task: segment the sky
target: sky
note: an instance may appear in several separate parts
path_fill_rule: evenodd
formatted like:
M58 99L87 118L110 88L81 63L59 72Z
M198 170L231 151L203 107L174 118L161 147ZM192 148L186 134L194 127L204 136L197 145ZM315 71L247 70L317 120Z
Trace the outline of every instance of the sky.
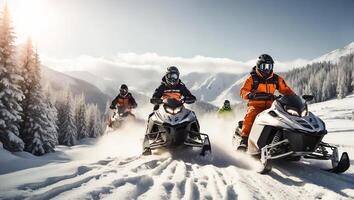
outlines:
M41 54L49 58L62 60L67 59L77 59L82 56L103 57L113 60L122 55L135 55L139 57L155 54L162 57L176 58L180 57L193 59L199 56L210 58L225 58L234 61L246 62L254 59L262 53L268 53L278 60L285 62L289 61L310 60L338 48L345 46L354 40L354 0L335 1L331 0L257 0L190 0L171 1L163 0L148 0L144 1L132 0L21 0L8 0L19 42L24 41L28 34L32 36Z

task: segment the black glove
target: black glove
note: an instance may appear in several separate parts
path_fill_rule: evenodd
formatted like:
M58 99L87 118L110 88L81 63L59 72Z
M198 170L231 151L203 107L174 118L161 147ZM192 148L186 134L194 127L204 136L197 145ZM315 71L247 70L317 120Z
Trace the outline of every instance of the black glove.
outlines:
M116 106L112 104L112 106L111 104L109 108L112 109L116 109Z
M187 97L183 99L183 102L189 104L191 104L195 102L197 100L194 98L189 98Z
M150 98L150 103L154 104L155 105L163 104L162 103L162 99L160 98L152 98L151 100Z
M270 93L260 92L256 92L258 93L250 93L248 94L248 98L252 100L263 100L261 101L268 100L274 100L274 95Z
M248 99L254 99L256 95L256 93L250 93L246 96L248 96Z

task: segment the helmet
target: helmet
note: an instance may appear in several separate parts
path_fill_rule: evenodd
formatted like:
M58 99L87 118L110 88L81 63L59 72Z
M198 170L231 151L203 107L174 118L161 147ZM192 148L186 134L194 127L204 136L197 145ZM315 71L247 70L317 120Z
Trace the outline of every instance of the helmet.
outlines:
M230 101L229 100L225 100L224 103L224 105L222 105L226 108L230 108L231 106L230 105Z
M167 71L165 77L167 84L174 86L174 85L178 84L179 80L179 72L178 68L174 66L171 66L167 68Z
M261 55L260 55L257 61L256 66L256 70L265 78L269 77L269 75L271 75L273 71L274 63L274 59L273 61L272 57L267 54L263 54Z
M120 95L125 96L128 94L128 88L126 84L122 84L120 87L120 91L119 89L120 93Z

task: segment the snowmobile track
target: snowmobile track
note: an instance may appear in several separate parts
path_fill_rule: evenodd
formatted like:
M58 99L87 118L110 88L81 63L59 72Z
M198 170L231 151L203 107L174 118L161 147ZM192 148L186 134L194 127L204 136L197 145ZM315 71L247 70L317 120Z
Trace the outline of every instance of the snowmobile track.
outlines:
M326 172L304 163L276 163L273 171L268 175L261 175L252 170L240 168L232 165L221 167L214 165L213 161L197 162L190 162L186 159L173 159L168 155L141 156L124 158L108 158L86 165L77 167L76 171L70 174L50 177L41 182L28 183L17 187L23 193L7 196L2 199L27 199L31 200L54 199L95 199L203 199L322 199L354 199L354 182L352 174L343 174L339 175Z

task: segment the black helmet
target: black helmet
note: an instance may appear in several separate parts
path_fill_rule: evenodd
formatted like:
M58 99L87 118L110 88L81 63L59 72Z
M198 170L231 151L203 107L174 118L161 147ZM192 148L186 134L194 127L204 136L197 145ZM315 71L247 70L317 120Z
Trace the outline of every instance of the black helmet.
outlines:
M224 103L224 105L222 105L226 108L230 108L231 106L230 105L230 101L229 100L225 100Z
M175 85L178 84L179 80L179 72L178 68L174 66L171 66L167 68L167 71L165 77L167 84L171 85Z
M120 87L120 95L125 96L128 94L128 86L126 84L122 84Z
M261 54L263 55L259 56L256 65L256 67L259 73L265 78L272 74L274 65L274 61L270 55L266 54Z

